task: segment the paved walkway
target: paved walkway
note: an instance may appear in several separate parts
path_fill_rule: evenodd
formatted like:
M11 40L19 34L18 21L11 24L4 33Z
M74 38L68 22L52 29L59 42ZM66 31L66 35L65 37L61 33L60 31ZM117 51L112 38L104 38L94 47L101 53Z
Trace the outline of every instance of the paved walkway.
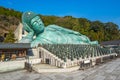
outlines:
M36 67L42 69L57 69L58 67L47 64L35 64L37 65L33 65Z
M100 64L100 65L93 67L95 68L90 68L83 71L81 70L68 73L41 73L41 74L34 72L30 73L25 70L17 71L13 72L5 73L0 74L0 80L120 80L120 58L117 59L109 62L108 62L104 64Z

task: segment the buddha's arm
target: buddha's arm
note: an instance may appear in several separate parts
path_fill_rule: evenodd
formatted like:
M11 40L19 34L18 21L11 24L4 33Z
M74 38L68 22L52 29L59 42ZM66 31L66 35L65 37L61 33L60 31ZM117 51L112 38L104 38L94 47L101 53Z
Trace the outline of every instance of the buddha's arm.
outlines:
M31 32L26 35L28 36L23 37L20 41L20 43L29 43L33 41L33 38L34 34L35 33Z
M79 33L79 32L68 29L55 25L49 25L48 28L50 28L60 31L66 32L66 33L78 35L83 35ZM46 26L46 28L47 28L47 27Z
M23 26L24 30L25 30L29 33L19 41L21 42L19 43L29 43L33 41L34 32L28 25L24 23Z

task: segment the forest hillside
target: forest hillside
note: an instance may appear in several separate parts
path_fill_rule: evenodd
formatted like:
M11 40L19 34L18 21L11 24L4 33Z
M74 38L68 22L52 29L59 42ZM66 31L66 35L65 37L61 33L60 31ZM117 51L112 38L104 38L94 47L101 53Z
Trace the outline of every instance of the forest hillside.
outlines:
M46 26L51 24L55 24L63 27L66 28L76 31L81 32L79 33L83 34L87 36L92 40L98 40L99 42L103 41L116 40L120 39L120 30L118 25L112 22L110 22L104 23L98 20L94 21L89 20L85 18L77 18L70 16L59 17L57 16L47 16L39 14L39 15L42 19L45 25ZM15 10L2 7L0 7L0 36L3 36L3 34L8 32L9 33L10 31L14 31L17 27L20 22L21 22L21 18L22 12L16 11Z

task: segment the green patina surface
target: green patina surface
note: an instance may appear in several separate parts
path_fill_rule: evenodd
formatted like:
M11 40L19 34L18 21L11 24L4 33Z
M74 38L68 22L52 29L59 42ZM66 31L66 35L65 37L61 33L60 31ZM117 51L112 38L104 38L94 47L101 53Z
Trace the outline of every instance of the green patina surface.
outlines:
M22 20L24 31L25 29L28 33L26 37L22 38L20 42L23 43L31 43L31 47L39 46L37 45L40 44L42 45L43 44L98 44L98 41L90 41L90 39L86 36L78 32L64 28L60 26L54 25L49 25L45 27L44 24L41 19L38 15L32 12L25 12L25 14L24 12L22 16ZM34 36L35 36L37 37L33 39Z

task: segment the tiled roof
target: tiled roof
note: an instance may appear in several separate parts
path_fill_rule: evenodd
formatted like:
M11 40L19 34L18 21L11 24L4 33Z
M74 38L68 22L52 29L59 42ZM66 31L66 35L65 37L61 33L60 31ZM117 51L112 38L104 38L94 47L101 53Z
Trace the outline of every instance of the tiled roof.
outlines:
M120 40L112 40L114 41L109 41L101 42L101 45L120 45Z
M0 43L0 49L14 49L19 48L20 49L27 48L31 48L29 43Z

